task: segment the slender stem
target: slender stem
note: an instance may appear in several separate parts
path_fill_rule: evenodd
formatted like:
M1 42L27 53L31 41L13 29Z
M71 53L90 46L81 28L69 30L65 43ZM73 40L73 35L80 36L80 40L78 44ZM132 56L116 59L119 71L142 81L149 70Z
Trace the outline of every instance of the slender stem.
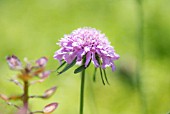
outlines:
M33 111L35 112L30 112L30 114L41 113L43 114L45 112L41 111Z
M18 86L23 90L23 86L22 85L18 80L14 79L10 79L10 81L14 83Z
M12 102L7 102L8 105L13 106L18 109L20 109L20 107L16 105L11 103Z
M104 82L102 71L101 67L99 68L100 70L100 72L103 85L105 85L105 80Z
M29 98L28 93L28 89L29 85L28 81L24 81L24 88L23 101L24 108L25 108L27 112L28 110L28 100Z
M107 84L110 85L108 80L107 77L105 69L103 69L104 74Z
M94 71L93 78L94 83L96 80L96 73L97 69L96 66Z
M29 98L46 98L43 96L38 96L34 95L36 96L29 96Z
M143 18L143 13L142 4L142 0L137 0L137 9L138 13L137 11L138 15L138 30L137 43L138 47L137 54L138 61L137 61L136 76L136 80L137 88L140 92L141 84L141 78L140 80L141 76L141 72L143 64L143 54L144 56L143 51L143 23L144 25Z
M91 77L90 76L86 78L88 78L88 84L86 83L90 88L88 88L90 92L87 93L90 95L88 98L91 102L90 104L92 105L89 105L89 106L91 110L91 112L89 113L94 114L99 114L98 111L95 97L94 89L93 84L91 80ZM97 69L96 67L95 69Z
M83 109L84 103L83 105L84 101L84 91L85 77L85 70L83 70L81 76L81 84L80 97L80 114L83 114Z
M138 49L137 53L139 53L138 55L138 59L136 73L136 80L137 88L141 102L142 105L141 106L143 113L143 114L147 114L147 106L145 97L144 93L142 89L142 85L141 76L142 76L141 71L143 70L144 56L144 19L143 4L143 0L137 0L138 15L139 19L138 28L138 40L137 38Z

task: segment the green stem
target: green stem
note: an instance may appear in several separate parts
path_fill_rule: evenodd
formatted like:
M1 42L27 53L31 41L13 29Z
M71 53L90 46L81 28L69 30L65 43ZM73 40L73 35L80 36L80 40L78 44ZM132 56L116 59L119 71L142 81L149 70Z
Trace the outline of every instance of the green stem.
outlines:
M143 114L147 114L147 105L144 93L142 89L142 83L141 79L142 75L141 72L143 69L144 63L143 65L144 61L144 19L143 4L143 0L137 0L138 15L139 19L138 28L138 38L137 36L138 40L137 38L138 49L137 53L139 53L137 57L138 57L137 67L136 72L136 78L137 90L139 94L140 100L142 105L141 106L143 113Z
M29 98L28 93L28 89L29 85L28 81L24 81L24 88L23 101L24 108L25 108L27 112L28 110L28 100Z
M84 103L83 105L84 101L84 91L85 77L85 70L83 70L81 76L81 84L80 97L80 114L83 114L83 109Z
M30 112L30 114L40 113L43 114L45 112L41 111L36 111L34 112Z

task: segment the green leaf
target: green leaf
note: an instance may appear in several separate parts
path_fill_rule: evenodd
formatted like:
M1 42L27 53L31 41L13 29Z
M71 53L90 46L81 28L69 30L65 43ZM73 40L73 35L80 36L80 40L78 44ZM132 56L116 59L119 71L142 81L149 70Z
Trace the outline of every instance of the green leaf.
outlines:
M102 70L100 66L100 73L103 85L105 85L105 83L103 77Z
M86 54L85 54L82 59L83 59L82 64L85 64L86 60Z
M94 71L93 78L94 83L96 80L96 73L97 69L96 66Z
M96 53L96 59L100 66L99 68L100 70L100 74L103 84L104 85L105 85L104 78L103 80L103 75L101 66L101 62L99 57Z
M74 70L74 72L75 74L81 72L86 69L84 65L81 65L81 66Z
M65 60L56 70L57 71L63 66L67 63L66 62Z
M107 84L110 85L108 80L107 77L105 69L103 69L104 74Z
M105 85L104 78L103 80L103 75L101 66L101 62L99 57L96 53L96 59L100 66L99 69L100 69L100 73L103 85Z
M72 67L76 64L76 57L72 62L72 63L66 65L64 69L57 74L61 74L66 71Z

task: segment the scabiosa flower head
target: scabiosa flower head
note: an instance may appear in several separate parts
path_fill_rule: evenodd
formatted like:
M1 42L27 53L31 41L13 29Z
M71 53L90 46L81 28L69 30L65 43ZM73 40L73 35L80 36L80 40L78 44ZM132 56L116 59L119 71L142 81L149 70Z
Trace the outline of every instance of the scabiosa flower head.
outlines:
M77 63L82 62L84 56L85 58L85 66L86 68L89 64L91 60L95 66L96 67L100 67L103 69L105 69L107 67L111 67L113 71L115 70L115 66L113 61L117 60L119 57L119 55L115 53L115 52L114 48L110 45L110 43L105 35L98 30L94 29L96 28L85 27L83 28L79 28L76 30L75 30L70 34L66 35L62 38L58 44L62 48L55 52L54 58L60 61L65 60L68 64L72 63L72 61L76 59L76 61ZM101 63L98 62L100 61Z

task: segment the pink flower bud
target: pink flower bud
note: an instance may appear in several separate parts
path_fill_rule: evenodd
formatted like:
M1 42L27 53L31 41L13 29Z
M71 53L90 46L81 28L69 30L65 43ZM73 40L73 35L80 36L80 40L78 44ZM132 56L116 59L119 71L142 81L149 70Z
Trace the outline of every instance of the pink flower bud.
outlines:
M45 71L41 73L40 72L39 76L42 80L43 79L47 78L50 74L52 72L48 71Z
M48 60L46 57L42 57L36 61L36 64L41 67L44 67L46 64Z
M8 63L10 68L15 70L19 70L22 69L22 65L19 59L14 55L10 56L9 55L6 59Z
M46 105L43 110L44 114L49 114L53 112L58 106L58 103L53 103Z
M6 101L8 101L9 98L5 95L4 94L0 94L0 98Z
M57 88L56 86L53 87L45 91L43 96L45 97L43 98L48 98L54 94Z

